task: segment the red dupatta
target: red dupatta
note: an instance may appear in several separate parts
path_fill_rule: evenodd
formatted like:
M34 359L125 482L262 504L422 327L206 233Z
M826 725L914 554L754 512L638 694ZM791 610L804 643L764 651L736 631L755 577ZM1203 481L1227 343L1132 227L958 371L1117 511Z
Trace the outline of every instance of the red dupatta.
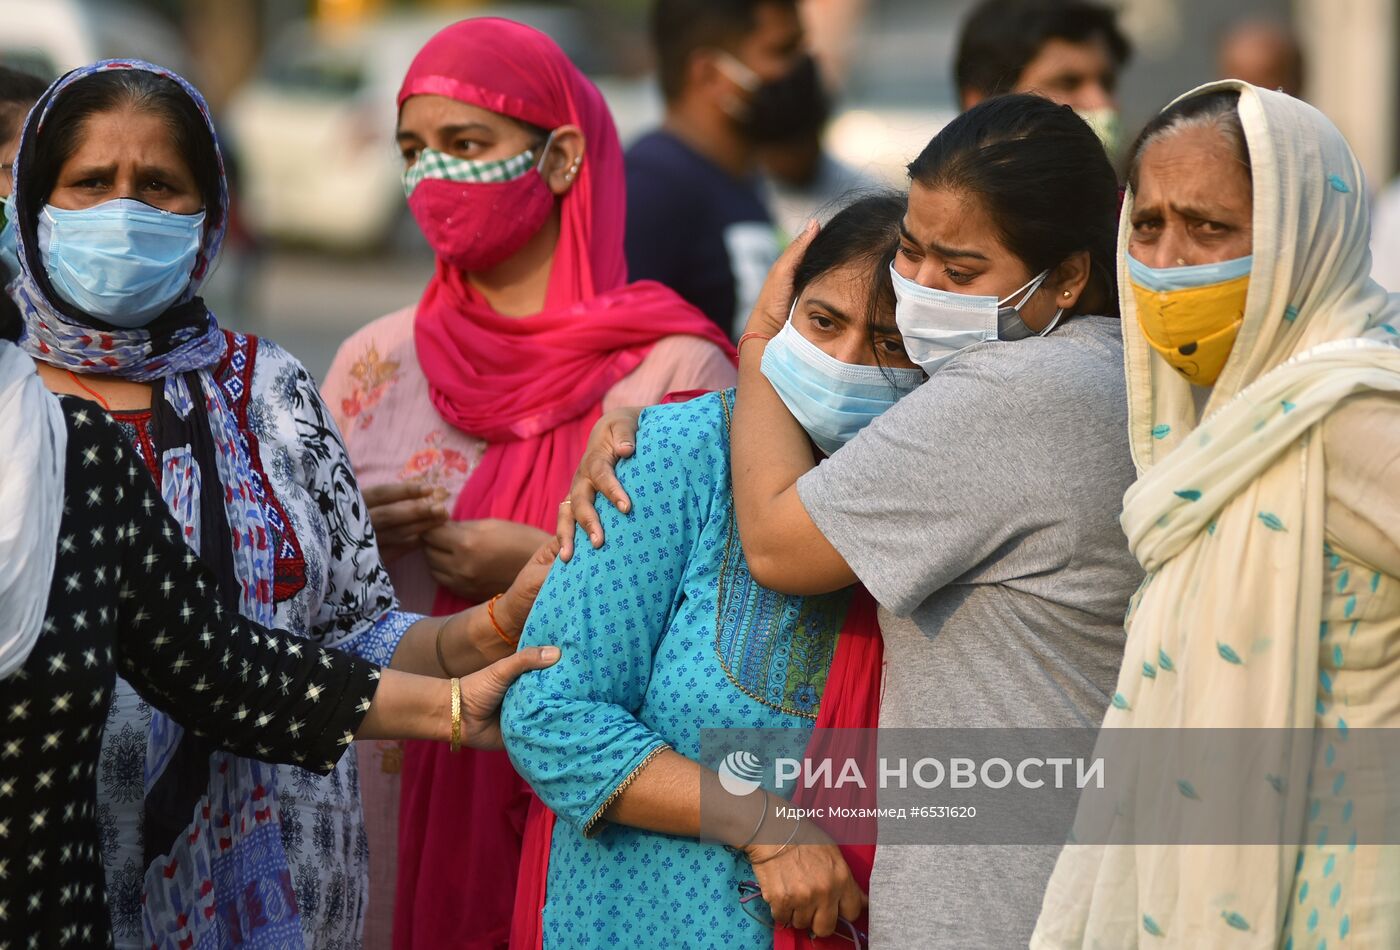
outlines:
M584 158L572 188L559 200L560 230L543 311L521 319L500 316L474 290L466 274L440 260L415 316L415 344L435 408L448 423L488 443L483 456L456 501L453 519L503 518L553 531L555 515L607 391L642 362L652 345L668 335L694 335L734 352L719 328L670 290L652 282L627 283L622 241L625 207L622 153L615 127L601 95L545 34L505 19L481 18L456 23L435 35L415 57L398 95L398 104L420 93L447 96L545 128L576 124L586 137ZM409 742L404 749L394 950L503 947L507 945L525 816L533 796L502 752L450 752L442 744ZM470 604L440 589L433 612L445 615Z
M863 586L855 587L829 673L816 724L805 754L810 760L857 761L863 775L875 775L877 750L868 732L851 732L846 730L872 730L878 726L883 673L883 643L879 629L876 604ZM861 814L872 813L876 806L876 788L847 787L839 789L806 788L799 786L791 801L804 808L848 808ZM807 932L783 927L774 933L774 950L851 949L851 944L836 937L813 939ZM875 843L838 845L857 884L868 894L876 847ZM875 818L852 818L818 822L837 840L874 842L876 830ZM867 914L853 922L862 932L868 932Z

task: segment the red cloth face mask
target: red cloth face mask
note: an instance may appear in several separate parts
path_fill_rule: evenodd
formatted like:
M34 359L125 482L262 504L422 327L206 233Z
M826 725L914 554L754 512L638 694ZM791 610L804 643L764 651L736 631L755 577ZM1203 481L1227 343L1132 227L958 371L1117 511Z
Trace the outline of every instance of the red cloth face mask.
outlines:
M431 247L444 262L463 271L474 272L489 270L513 256L543 227L555 202L555 196L537 168L509 181L486 183L467 183L427 177L415 186L408 200L410 210Z

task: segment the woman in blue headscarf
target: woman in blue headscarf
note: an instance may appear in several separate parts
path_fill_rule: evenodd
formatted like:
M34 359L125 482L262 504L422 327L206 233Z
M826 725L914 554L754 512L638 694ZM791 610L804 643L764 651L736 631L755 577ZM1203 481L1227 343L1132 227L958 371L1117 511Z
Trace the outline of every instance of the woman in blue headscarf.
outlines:
M262 626L278 627L377 664L445 677L506 653L528 607L510 596L494 609L501 636L479 611L431 621L399 611L338 432L308 373L295 359L271 342L222 330L197 293L217 257L228 220L227 191L218 143L204 100L188 82L162 68L134 61L107 61L73 71L52 85L27 119L15 165L15 212L21 273L7 288L25 320L25 345L50 389L94 400L110 412L151 474L186 538L218 579L221 603ZM99 777L99 814L113 927L118 947L357 946L367 897L366 854L354 757L346 757L327 776L219 752L144 703L120 680L105 728ZM234 663L228 676L258 676Z

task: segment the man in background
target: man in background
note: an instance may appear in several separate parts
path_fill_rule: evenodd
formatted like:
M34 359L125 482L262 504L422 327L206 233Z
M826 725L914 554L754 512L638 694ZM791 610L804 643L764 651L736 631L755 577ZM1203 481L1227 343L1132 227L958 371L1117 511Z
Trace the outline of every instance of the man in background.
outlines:
M823 138L834 104L827 78L815 59L807 56L794 74L794 81L789 84L783 120L766 130L759 148L759 160L768 178L766 203L781 234L790 237L800 233L810 219L829 215L848 199L881 187L876 179L841 162L826 149Z
M1303 54L1299 42L1289 29L1275 21L1264 19L1246 19L1235 24L1222 39L1217 55L1219 77L1243 80L1260 87L1278 90L1302 99L1304 82Z
M1089 0L983 0L964 21L955 62L955 82L964 111L991 96L1014 92L1038 94L1074 109L1094 129L1112 156L1118 149L1120 132L1116 96L1119 75L1131 56L1130 44L1119 27L1114 9Z
M627 218L626 251L631 279L654 279L672 288L736 337L780 248L779 236L763 201L763 186L757 170L757 148L784 121L784 104L791 100L789 87L807 81L804 38L795 0L653 0L651 30L666 111L661 128L640 138L627 152Z

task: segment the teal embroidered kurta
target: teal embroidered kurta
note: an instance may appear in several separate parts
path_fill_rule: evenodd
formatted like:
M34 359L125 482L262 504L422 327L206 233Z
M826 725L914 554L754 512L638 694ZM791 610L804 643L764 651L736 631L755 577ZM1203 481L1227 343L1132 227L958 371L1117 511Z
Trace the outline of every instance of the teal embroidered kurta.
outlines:
M812 598L782 596L757 585L748 574L734 521L727 422L733 391L645 411L634 457L618 466L618 477L633 500L633 514L621 515L600 496L599 511L607 541L598 551L580 534L572 561L555 565L538 599L521 642L559 645L564 653L557 666L524 675L507 694L501 721L508 750L518 770L556 814L544 912L545 948L771 948L772 932L751 918L738 903L737 884L754 876L749 864L718 845L612 824L600 817L612 800L656 753L666 747L698 759L702 728L787 728L811 732L847 604L845 593Z

